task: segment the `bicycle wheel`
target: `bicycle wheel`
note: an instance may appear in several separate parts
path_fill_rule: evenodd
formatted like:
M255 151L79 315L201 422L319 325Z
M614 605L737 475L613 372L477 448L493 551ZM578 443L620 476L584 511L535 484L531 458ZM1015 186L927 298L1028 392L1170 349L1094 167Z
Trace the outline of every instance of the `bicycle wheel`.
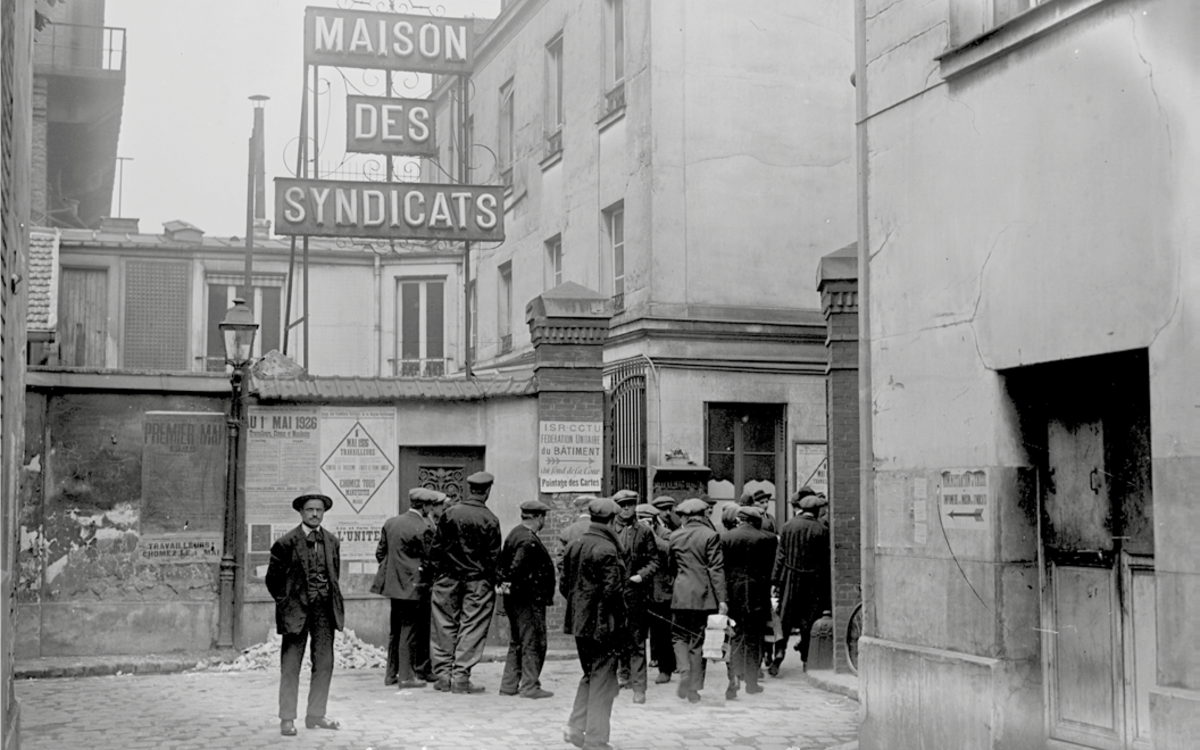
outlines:
M853 672L858 675L858 643L862 629L862 603L860 602L853 611L849 619L846 631L845 644L848 662Z

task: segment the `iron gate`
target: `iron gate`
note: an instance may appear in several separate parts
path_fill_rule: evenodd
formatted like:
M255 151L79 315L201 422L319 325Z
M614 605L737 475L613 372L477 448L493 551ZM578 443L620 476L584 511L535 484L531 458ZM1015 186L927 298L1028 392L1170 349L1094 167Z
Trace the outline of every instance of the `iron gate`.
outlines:
M606 440L607 470L605 474L605 492L610 495L622 489L630 489L638 492L643 499L647 498L648 485L646 459L646 376L644 363L621 365L610 374L610 387L606 393Z

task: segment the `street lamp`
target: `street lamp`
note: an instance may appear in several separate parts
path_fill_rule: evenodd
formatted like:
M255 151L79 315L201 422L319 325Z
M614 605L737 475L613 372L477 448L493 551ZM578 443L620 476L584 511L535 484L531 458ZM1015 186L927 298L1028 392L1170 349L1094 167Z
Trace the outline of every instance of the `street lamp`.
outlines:
M234 303L218 326L224 338L226 363L232 367L230 378L232 395L228 428L228 456L223 550L219 572L220 596L217 647L230 649L235 643L235 611L239 578L237 574L240 532L243 525L244 506L245 446L241 438L245 428L246 371L252 360L253 346L258 327L253 312L242 298L235 298Z

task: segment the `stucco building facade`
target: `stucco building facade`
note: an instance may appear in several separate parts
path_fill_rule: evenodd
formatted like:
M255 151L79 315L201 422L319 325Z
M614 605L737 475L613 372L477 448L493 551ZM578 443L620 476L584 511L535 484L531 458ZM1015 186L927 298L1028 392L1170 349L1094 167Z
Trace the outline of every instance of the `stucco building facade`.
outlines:
M522 301L567 280L611 297L615 314L604 349L610 432L608 489L652 490L654 467L676 450L714 469L709 495L729 499L748 487L768 487L781 499L811 474L794 459L797 447L825 443L825 323L814 281L818 259L853 236L853 196L850 10L836 4L765 1L700 7L686 2L523 0L508 3L479 40L469 90L466 136L469 182L506 184L504 243L471 248L472 349L478 370L501 369L529 360L531 340L519 324ZM438 86L441 165L456 175L458 89L447 79Z
M857 5L857 70L864 451L864 541L868 636L860 644L865 719L859 743L866 748L1186 748L1200 738L1200 559L1194 486L1200 478L1200 427L1195 415L1199 257L1191 211L1200 191L1193 136L1199 116L1193 32L1200 20L1196 4L1173 0L921 3L860 1Z

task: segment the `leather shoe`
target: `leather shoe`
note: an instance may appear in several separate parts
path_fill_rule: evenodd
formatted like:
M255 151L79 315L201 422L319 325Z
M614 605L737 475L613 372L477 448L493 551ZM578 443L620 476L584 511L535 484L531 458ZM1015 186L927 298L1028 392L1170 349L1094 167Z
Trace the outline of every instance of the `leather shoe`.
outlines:
M726 688L725 694L725 700L732 700L736 699L738 694L738 690L736 686L731 685Z
M434 684L434 690L442 692L451 692L451 685L449 680L441 679L437 679Z
M385 687L386 686L396 685L399 679L395 677L386 677L384 683Z
M507 691L502 689L497 692L502 696L511 697L518 695L518 691Z
M293 720L280 720L280 734L283 736L295 736L298 734Z
M670 682L671 678L671 673L660 672L655 679L655 684L665 684Z
M396 685L398 690L418 689L423 689L426 685L425 681L421 680L414 680L410 681L405 681L397 682Z
M534 690L520 694L522 698L536 699L540 699L552 697L555 693L539 688Z
M338 730L342 727L337 720L329 719L325 717L317 718L305 718L305 725L307 729L317 729Z
M485 687L475 685L469 681L457 682L452 683L450 687L450 692L456 694L478 694L486 691Z
M563 730L563 741L571 744L577 747L582 748L585 742L585 737L584 733L574 731L568 727Z
M644 704L646 701L646 695L644 691L634 691L633 702L636 704Z
M778 677L779 673L779 666L775 664L771 664L768 668L768 674L773 677Z
M684 699L688 697L688 690L686 685L681 681L678 685L676 691L677 695L680 699Z
M701 697L698 691L688 691L687 696L687 700L692 703L697 703L701 701Z
M588 743L583 745L583 750L615 750L615 747L611 743L605 742L599 743Z
M754 684L746 684L746 692L749 694L755 694L763 692L764 688L756 683Z

